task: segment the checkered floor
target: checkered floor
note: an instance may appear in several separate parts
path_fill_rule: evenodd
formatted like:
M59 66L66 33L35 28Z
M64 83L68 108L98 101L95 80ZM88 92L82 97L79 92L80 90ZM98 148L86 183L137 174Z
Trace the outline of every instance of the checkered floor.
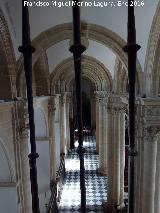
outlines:
M87 212L91 213L95 212L98 213L102 213L102 203L106 201L107 197L106 190L107 178L103 176L99 176L96 171L97 171L98 167L98 156L96 153L96 146L94 137L90 136L85 136L84 141L84 146L86 151L84 161L85 159L86 189L86 198ZM66 171L67 173L65 182L62 193L60 205L60 212L71 213L71 212L78 213L80 212L80 184L79 180L80 178L79 159L78 155L74 149L69 159L67 159L66 164ZM75 145L76 146L78 146L77 141Z

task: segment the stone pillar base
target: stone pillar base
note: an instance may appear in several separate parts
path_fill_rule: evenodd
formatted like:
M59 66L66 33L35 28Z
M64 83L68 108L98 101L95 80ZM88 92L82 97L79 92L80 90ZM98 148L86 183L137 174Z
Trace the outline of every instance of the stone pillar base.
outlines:
M115 206L107 203L103 203L103 213L117 213L117 212L116 208L113 207Z
M103 208L103 213L122 213L127 211L124 211L125 207L125 206L118 205L106 203L104 203L102 204Z
M99 147L96 147L96 154L99 154Z
M98 170L97 170L100 175L105 176L107 175L107 171L103 168L98 168Z

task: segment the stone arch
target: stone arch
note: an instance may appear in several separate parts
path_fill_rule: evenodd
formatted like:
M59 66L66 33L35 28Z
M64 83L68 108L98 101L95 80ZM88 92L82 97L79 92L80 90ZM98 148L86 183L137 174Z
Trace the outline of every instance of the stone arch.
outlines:
M6 148L3 143L1 139L0 140L0 163L3 164L3 168L0 168L1 171L0 176L0 182L12 182L13 180L13 170L9 156Z
M104 45L111 49L117 56L127 69L127 55L128 54L124 53L123 48L126 44L126 42L118 35L110 30L107 29L101 26L94 24L86 23L82 23L82 28L81 26L82 32L82 36L94 41L95 41ZM37 61L41 54L49 48L59 42L64 40L71 39L72 37L72 23L64 23L66 24L61 24L53 27L43 32L37 37L33 40L32 44L36 49L36 51L33 56L33 66ZM21 56L18 62L18 72L21 72L23 68L23 59ZM142 71L139 61L137 59L137 71L138 73Z
M158 92L158 88L160 83L160 77L159 71L160 65L159 61L160 53L160 1L159 1L156 12L154 16L151 28L149 37L147 50L145 62L144 75L145 73L144 80L144 86L145 86L144 90L145 90L147 95L150 96L157 96Z
M36 96L47 95L49 94L49 74L48 61L46 53L43 53L35 64L33 70L35 81L35 90Z
M127 70L123 68L123 72L121 73L120 80L119 84L121 85L121 89L122 93L128 93L128 75ZM138 95L142 94L142 83L143 79L142 77L142 73L136 73L136 95Z
M120 60L117 57L116 59L114 71L114 84L115 92L122 94L124 93L128 93L128 73L126 67L124 67ZM136 95L138 95L142 94L143 88L143 73L141 72L136 72Z
M83 76L83 79L87 80L90 85L91 88L94 92L96 89L95 85L92 80L85 76ZM72 90L72 87L74 83L74 79L73 77L70 81L70 83L69 81L67 85L68 91L70 91Z
M47 56L45 52L43 52L40 56L37 61L34 65L33 67L32 84L33 95L36 96L48 95L49 93L49 72ZM25 73L23 68L23 71L18 73L17 76L17 80L18 96L26 97L26 86Z
M11 99L16 96L16 61L12 44L12 42L9 31L7 23L3 14L2 10L0 8L0 59L1 57L0 64L1 73L0 84L0 99L2 99L6 100Z
M83 55L82 58L82 77L84 77L90 79L94 85L94 86L96 89L97 90L105 90L112 91L113 83L112 77L110 73L104 65L100 62L94 58L91 58L93 57ZM56 89L55 88L58 81L60 85L59 86L64 90L60 92L69 91L70 83L71 81L74 77L74 67L73 60L72 58L68 58L58 65L56 69L52 72L51 77L51 91L54 95Z

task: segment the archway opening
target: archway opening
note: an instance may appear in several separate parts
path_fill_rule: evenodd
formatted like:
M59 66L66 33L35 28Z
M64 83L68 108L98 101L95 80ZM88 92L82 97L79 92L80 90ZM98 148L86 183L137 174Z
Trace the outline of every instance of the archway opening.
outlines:
M90 130L91 128L91 98L93 93L93 89L91 83L88 79L84 78L82 78L82 114L83 130ZM73 83L73 110L74 126L74 130L77 130L78 126L77 119L77 113L76 102L76 98L75 83Z
M84 156L85 178L86 196L87 200L86 201L86 205L87 211L91 212L93 210L102 212L103 208L102 203L106 202L106 182L107 184L106 176L100 176L98 170L98 163L99 155L96 151L96 141L91 131L93 124L96 125L96 110L95 97L96 88L94 83L89 77L84 75L84 71L82 68L82 110L83 132L83 146L85 150ZM64 184L61 198L60 203L60 212L68 212L72 211L79 212L80 210L81 197L80 194L80 164L79 157L77 152L78 142L78 126L77 117L76 96L75 83L72 79L69 86L72 96L71 107L71 111L70 118L71 116L70 125L70 129L74 136L72 139L74 146L72 146L69 154L66 158L65 164L66 166L66 173L65 184ZM72 119L74 124L72 129ZM74 192L74 197L71 196ZM99 196L101 192L101 198Z

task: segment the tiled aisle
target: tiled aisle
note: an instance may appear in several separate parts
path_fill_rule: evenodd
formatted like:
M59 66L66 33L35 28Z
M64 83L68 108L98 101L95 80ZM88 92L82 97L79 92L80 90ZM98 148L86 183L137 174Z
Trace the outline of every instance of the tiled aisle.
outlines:
M106 184L107 182L106 177L99 176L96 172L96 171L98 167L98 156L96 153L96 146L94 137L90 136L85 136L84 141L84 146L86 150L85 157L85 162L86 184L86 196L87 212L94 213L94 212L98 213L102 213L102 203L107 201L106 200ZM79 177L80 173L79 168L79 159L78 154L74 151L71 156L70 159L67 160L66 164L66 168L67 174L65 184L63 188L61 200L60 205L60 212L70 213L72 212L76 213L80 212L80 184Z

